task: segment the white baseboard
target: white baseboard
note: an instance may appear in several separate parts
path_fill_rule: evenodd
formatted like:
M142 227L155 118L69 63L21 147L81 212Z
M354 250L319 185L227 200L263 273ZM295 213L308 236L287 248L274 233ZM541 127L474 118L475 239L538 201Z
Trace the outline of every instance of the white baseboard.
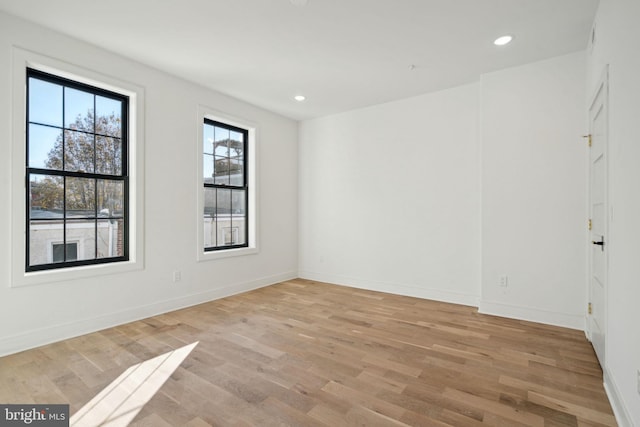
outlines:
M425 288L411 285L376 281L329 274L306 271L299 271L299 277L305 279L363 289L394 294L457 304L478 307L479 296L473 295L446 291L439 289Z
M586 326L585 323L585 318L583 314L573 314L550 311L501 303L481 300L479 306L479 313L521 320L529 321L584 331Z
M607 368L603 368L604 378L604 387L615 416L617 422L620 427L635 427L630 415L627 410L618 388L613 378L609 373Z
M37 329L0 339L0 357L62 340L71 338L164 313L184 308L222 298L267 286L284 281L293 279L297 277L297 272L288 272L280 274L261 278L247 282L234 284L204 292L188 295L143 306L134 307L126 310L95 317L78 320L70 323L55 325Z

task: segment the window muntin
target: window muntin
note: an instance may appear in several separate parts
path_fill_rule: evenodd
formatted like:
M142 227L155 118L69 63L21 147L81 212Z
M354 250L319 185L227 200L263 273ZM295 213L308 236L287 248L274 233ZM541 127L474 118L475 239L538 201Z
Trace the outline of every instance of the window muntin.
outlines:
M26 173L27 186L26 197L26 271L32 271L129 260L128 240L128 169L127 165L128 133L127 123L129 103L127 96L27 68L27 104ZM55 250L46 248L53 241L58 245ZM75 243L75 253L70 249Z
M203 126L203 166L204 200L203 224L204 236L204 251L210 251L237 248L248 247L248 205L247 152L248 134L247 130L205 118Z

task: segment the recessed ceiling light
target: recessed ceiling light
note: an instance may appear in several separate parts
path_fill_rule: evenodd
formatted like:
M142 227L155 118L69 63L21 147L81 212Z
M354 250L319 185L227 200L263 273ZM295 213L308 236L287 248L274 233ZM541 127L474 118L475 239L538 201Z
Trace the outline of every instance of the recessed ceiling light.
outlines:
M494 41L494 44L498 46L503 46L509 43L513 40L513 36L509 35L505 35L498 38Z
M306 97L302 95L297 95L293 97L295 98L294 99L299 102L305 101Z

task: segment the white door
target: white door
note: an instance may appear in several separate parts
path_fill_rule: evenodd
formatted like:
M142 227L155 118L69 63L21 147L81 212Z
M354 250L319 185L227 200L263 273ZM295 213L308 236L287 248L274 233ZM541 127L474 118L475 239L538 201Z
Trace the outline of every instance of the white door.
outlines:
M606 311L608 256L608 237L607 172L607 122L608 72L605 70L589 110L590 133L589 140L590 146L589 167L590 239L589 259L590 279L589 291L590 313L588 320L589 335L601 366L605 367Z

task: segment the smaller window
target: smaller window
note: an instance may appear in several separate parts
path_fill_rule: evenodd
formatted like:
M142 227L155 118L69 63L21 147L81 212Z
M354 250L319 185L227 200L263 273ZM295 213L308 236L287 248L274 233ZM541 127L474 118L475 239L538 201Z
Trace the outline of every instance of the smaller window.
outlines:
M203 132L203 156L204 210L203 214L204 250L209 251L248 247L248 204L249 193L247 173L247 154L248 130L211 120L205 118Z

